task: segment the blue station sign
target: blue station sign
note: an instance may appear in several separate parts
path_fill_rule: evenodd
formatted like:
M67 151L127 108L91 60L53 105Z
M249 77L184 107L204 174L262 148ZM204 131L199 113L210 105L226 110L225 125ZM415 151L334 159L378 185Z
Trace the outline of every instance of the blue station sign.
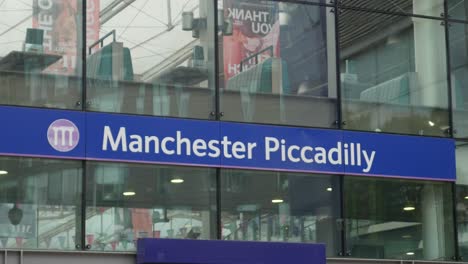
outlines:
M212 167L332 174L406 178L451 181L455 181L455 142L451 139L395 135L334 130L288 127L237 123L100 113L53 110L11 107L0 107L0 120L4 126L0 133L0 155L127 162Z

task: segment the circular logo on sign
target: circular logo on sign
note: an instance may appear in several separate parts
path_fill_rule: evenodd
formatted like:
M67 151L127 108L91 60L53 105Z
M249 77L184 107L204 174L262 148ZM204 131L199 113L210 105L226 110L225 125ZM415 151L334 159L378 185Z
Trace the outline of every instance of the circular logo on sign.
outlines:
M67 152L71 151L78 145L79 141L79 131L77 127L74 123L69 120L65 119L60 119L53 122L49 127L47 132L47 136L49 144L56 150L60 152Z

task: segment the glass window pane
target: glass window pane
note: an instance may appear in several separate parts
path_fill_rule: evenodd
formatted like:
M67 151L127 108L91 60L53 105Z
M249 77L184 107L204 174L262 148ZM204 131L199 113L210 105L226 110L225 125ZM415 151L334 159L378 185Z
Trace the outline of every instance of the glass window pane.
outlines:
M444 12L444 0L388 0L384 1L378 0L342 0L342 4L343 6L364 8L368 9L372 9L381 11L402 13L423 15L436 17L440 18L442 13Z
M464 0L447 0L448 8L448 13L450 18L454 19L467 20L468 18L467 16L468 12L468 1Z
M468 80L468 25L459 23L451 23L449 30L451 69L452 101L453 109L454 135L458 138L464 138L468 137L468 87L467 89Z
M446 59L445 30L440 21L409 17L345 10L340 18L339 24L341 65L342 113L346 129L437 136L448 136L449 124L448 97Z
M71 161L0 157L0 248L11 248L61 250L73 250L80 240L81 184L82 171L81 162Z
M215 197L216 193L215 170L194 168L153 166L149 165L102 163L90 162L87 166L88 185L87 192L86 241L94 250L117 251L134 251L136 247L136 239L150 237L156 238L209 239L216 239L216 214Z
M459 253L464 260L468 259L468 163L467 165L468 157L468 142L457 142L456 154L457 168L457 175L456 198L457 229L458 233Z
M82 25L82 0L55 0L41 1L27 0L23 1L13 0L6 0L1 2L0 9L0 86L0 104L58 108L75 109L80 109L81 97Z
M223 170L221 174L221 183L222 237L226 240L244 240L294 242L302 243L311 242L326 243L327 255L336 256L340 250L340 237L338 221L340 211L339 178L335 176L328 176L256 171Z
M363 258L388 259L450 260L454 255L454 241L451 184L432 182L345 177L344 190L344 200L346 224L346 235L347 249L353 257Z
M87 11L94 19L88 19L87 50L87 82L88 110L97 111L207 119L210 118L210 112L214 110L213 97L215 87L214 80L214 17L215 11L211 0L193 0L149 1L145 0L127 1L94 1L93 8L98 11Z
M271 1L225 0L219 2L219 8L224 10L224 20L220 28L221 57L220 66L221 108L224 113L223 119L233 121L324 127L333 127L336 119L336 69L334 22L334 13L327 7Z

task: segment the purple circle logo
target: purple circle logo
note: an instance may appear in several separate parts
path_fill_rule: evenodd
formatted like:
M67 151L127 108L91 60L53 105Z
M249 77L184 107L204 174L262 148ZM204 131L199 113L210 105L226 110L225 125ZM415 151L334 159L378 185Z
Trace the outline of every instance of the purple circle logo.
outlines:
M60 152L69 152L73 150L77 146L79 142L79 131L76 125L72 122L66 119L60 119L53 122L49 127L47 133L48 141L51 146L56 150Z

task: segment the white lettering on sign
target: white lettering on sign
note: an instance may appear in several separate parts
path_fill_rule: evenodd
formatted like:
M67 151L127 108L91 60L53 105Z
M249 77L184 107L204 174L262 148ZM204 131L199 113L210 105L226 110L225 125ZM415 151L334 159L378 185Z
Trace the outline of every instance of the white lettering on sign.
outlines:
M170 136L160 137L152 135L148 136L128 133L126 127L120 127L115 134L110 126L105 126L103 135L102 148L103 151L123 152L153 154L172 156L189 156L231 159L242 160L246 159L251 160L257 158L262 158L267 161L276 161L298 163L326 165L327 164L339 166L355 166L362 168L362 172L366 173L370 173L376 157L376 151L370 151L363 149L361 143L349 143L337 142L335 147L327 148L319 146L302 146L294 144L289 144L285 139L281 139L274 137L264 137L263 147L264 158L255 156L255 151L260 151L258 142L244 142L231 140L228 136L223 136L221 140L215 140L195 139L184 137L181 131L175 131L175 136Z
M74 127L60 126L58 127L52 127L52 129L54 133L54 146L66 146L68 143L68 146L73 146L73 140L72 136L74 131L75 131ZM60 143L59 141L60 138Z
M361 149L361 144L357 143L347 143L337 142L336 147L328 150L322 147L318 147L314 148L310 146L301 147L296 145L286 145L286 141L284 139L280 140L272 137L265 137L265 160L271 160L273 154L280 153L281 160L284 162L289 161L296 163L300 162L309 163L325 164L329 163L333 165L360 166L361 168L363 157L365 162L365 166L362 171L366 173L370 172L376 155L376 151L371 151L369 155L367 150Z
M254 34L260 33L266 35L273 30L273 26L271 23L270 18L271 14L269 12L257 10L253 10L234 8L228 8L228 17L236 21L251 21L251 29Z
M237 20L260 22L267 23L268 21L269 13L264 11L247 10L243 9L233 8L228 8L228 17Z
M79 131L76 125L72 121L65 119L59 119L51 123L47 131L47 135L50 146L56 150L60 152L69 152L73 150L77 146L79 142Z

